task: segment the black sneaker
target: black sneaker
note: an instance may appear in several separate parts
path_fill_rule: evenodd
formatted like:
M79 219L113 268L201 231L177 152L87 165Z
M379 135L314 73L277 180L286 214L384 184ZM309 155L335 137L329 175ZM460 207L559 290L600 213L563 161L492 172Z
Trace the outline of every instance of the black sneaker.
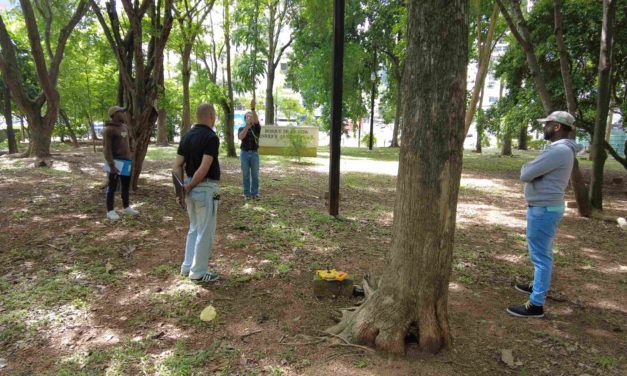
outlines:
M527 283L529 284L515 284L514 287L517 290L523 293L530 294L532 293L532 283Z
M514 316L521 317L540 318L544 317L543 306L536 306L532 304L528 300L524 305L516 306L511 306L506 309L507 313Z
M202 284L214 282L218 280L219 279L219 275L217 273L213 272L208 272L200 278L196 279L194 279L190 278L191 281L196 284Z

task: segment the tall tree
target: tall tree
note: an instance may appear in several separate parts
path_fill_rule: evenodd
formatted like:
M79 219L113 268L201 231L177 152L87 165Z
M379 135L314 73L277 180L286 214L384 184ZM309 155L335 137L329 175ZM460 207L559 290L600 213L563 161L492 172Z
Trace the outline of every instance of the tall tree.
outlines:
M214 0L176 0L173 7L181 38L180 44L178 47L181 57L183 86L183 121L181 129L181 137L191 128L190 96L189 89L192 68L191 67L191 55L194 44L197 38L202 32L204 27L203 23L213 8Z
M133 154L133 189L137 189L139 177L150 139L157 118L154 105L159 93L159 80L163 65L164 49L173 24L172 7L172 0L145 0L139 1L121 0L127 21L121 23L115 0L109 0L105 3L108 22L105 18L96 0L90 0L91 5L100 23L118 64L120 80L118 94L118 102L128 108L129 128L131 135L131 147ZM124 36L123 25L128 27Z
M276 70L285 51L292 43L294 39L290 36L287 42L280 44L280 38L283 32L294 17L298 8L298 4L296 0L266 0L262 3L265 7L265 13L267 17L267 35L266 72L265 113L265 124L270 125L275 123L274 114L275 102L274 95L274 87Z
M227 140L227 155L230 157L236 157L234 142L234 113L233 86L232 77L231 54L231 34L230 0L224 0L223 4L224 10L223 26L226 51L226 73L227 97L221 103L226 119L225 136Z
M390 1L364 0L367 15L364 23L369 26L364 25L366 42L370 50L376 49L385 57L390 84L388 89L395 89L393 100L395 107L393 131L390 147L398 147L398 137L402 115L402 95L401 95L403 68L405 57L405 35L407 24L407 9L404 1L394 0Z
M67 40L75 27L87 10L87 0L80 0L76 6L70 8L74 11L60 30L54 48L52 38L53 22L58 16L53 17L53 8L47 0L43 0L39 9L44 17L43 34L40 30L31 2L27 0L20 0L21 9L26 27L34 66L41 91L34 97L29 94L25 86L23 77L19 69L15 44L7 30L4 20L0 14L0 69L11 92L13 98L20 110L26 117L29 125L30 139L27 155L40 158L50 157L50 145L52 132L58 117L60 98L56 87L60 66L62 61ZM45 54L42 44L41 33L44 37Z
M10 92L9 88L4 79L1 80L2 90L2 111L5 118L6 127L7 131L7 137L9 150L9 154L17 153L19 151L18 149L14 131L13 128L13 117L11 105L11 99Z
M611 94L610 80L612 65L612 41L615 30L614 26L617 0L603 0L603 13L602 30L600 44L600 54L598 72L598 85L597 110L593 140L593 164L590 187L590 200L593 207L598 210L602 210L603 174L605 161L607 157L604 145L607 141L605 139L606 124L608 116L608 111Z
M480 95L484 85L491 59L492 52L499 38L495 38L495 32L499 15L498 3L494 3L492 12L487 22L488 26L484 36L484 31L481 7L481 0L474 1L476 14L476 20L475 24L476 30L477 67L475 82L466 114L465 125L465 133L467 134L475 114Z
M448 286L450 277L457 202L462 163L466 90L466 70L468 58L468 1L409 0L408 6L407 50L403 86L404 103L403 140L401 146L394 212L393 241L383 276L377 288L355 312L346 313L342 321L328 331L339 335L352 342L373 345L384 351L403 353L405 348L405 337L411 333L418 337L420 349L435 353L448 346L451 339L448 317ZM414 90L418 82L422 90Z
M546 115L550 114L554 109L553 102L545 81L535 50L527 22L522 12L521 5L519 0L510 0L511 6L507 7L503 2L507 0L496 0L497 3L512 33L525 54L528 69L540 98ZM571 175L571 181L577 202L580 215L588 217L591 213L589 200L585 198L587 191L577 162L575 162Z

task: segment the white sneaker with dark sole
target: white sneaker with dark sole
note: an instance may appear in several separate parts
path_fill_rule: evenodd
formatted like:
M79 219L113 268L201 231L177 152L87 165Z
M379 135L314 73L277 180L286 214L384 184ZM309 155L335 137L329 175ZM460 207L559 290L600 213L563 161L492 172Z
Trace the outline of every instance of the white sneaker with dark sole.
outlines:
M120 218L116 211L114 210L108 211L106 216L108 220L115 221L119 220Z

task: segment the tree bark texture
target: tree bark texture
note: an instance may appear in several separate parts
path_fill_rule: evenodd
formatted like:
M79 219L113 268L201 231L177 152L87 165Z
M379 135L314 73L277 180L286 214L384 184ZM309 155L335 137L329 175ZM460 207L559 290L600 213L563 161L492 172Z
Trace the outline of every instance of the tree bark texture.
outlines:
M182 54L182 68L183 90L183 105L182 124L180 132L182 137L188 132L191 127L190 95L190 89L191 67L190 58L191 54L192 46L191 44L186 44L183 49Z
M224 27L226 51L226 58L227 62L226 66L227 74L227 93L228 95L227 100L228 102L226 106L223 104L223 109L229 109L228 113L225 110L226 123L225 136L227 143L227 157L237 157L234 139L234 105L232 80L231 57L230 25L229 0L224 0Z
M607 154L604 147L605 139L606 124L608 115L610 96L610 77L612 61L612 42L614 31L614 23L616 11L616 0L603 0L603 17L600 50L597 107L593 139L593 147L595 151L591 176L590 191L590 201L593 208L598 210L602 210L604 165L607 158Z
M396 106L394 122L392 138L391 142L390 147L399 147L398 138L399 134L399 130L401 126L402 108L402 73L400 69L400 62L393 62L394 68L394 75L396 82Z
M501 148L501 155L504 156L512 156L512 135L510 131L507 131L503 133Z
M435 353L449 346L451 338L448 317L448 286L450 278L458 192L461 173L464 131L466 81L466 71L468 55L468 1L412 0L408 2L408 26L406 60L403 85L404 101L403 141L400 150L400 160L397 184L397 196L394 209L393 244L387 259L387 266L379 286L355 312L346 315L340 323L328 330L356 343L373 345L384 351L403 354L407 334L416 334L421 350ZM414 90L419 83L422 90Z
M577 108L569 65L569 58L563 36L562 9L562 0L554 0L554 31L559 52L560 60L560 68L562 77L568 112L575 117ZM591 205L588 196L588 190L579 167L576 157L571 176L571 185L573 189L577 203L578 211L581 216L588 217L591 215ZM569 138L576 139L577 130L573 127L573 131L570 133Z
M3 96L4 101L3 106L3 112L5 119L7 130L7 137L9 150L9 154L17 153L19 151L18 149L14 131L13 128L11 103L11 99L10 92L9 88L4 80L2 80Z
M522 125L521 125L518 136L518 150L526 150L528 149L527 144L527 125L526 123Z

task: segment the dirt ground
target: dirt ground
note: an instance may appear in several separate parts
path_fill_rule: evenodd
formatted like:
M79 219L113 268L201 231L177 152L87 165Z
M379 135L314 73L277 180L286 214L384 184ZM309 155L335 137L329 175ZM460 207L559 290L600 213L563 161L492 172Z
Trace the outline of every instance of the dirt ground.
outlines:
M196 286L179 275L187 227L187 215L173 200L169 172L176 148L150 148L139 190L131 193L131 202L142 214L113 223L104 220L104 175L101 170L101 155L86 147L58 151L52 168L32 168L32 160L0 156L0 374L125 375L139 374L190 375L623 375L627 373L627 258L626 233L612 223L582 218L569 208L562 222L555 244L553 284L544 319L518 319L505 314L506 305L523 302L528 298L511 287L514 280L528 280L532 274L525 243L525 205L517 170L532 154L507 159L467 154L460 193L455 251L449 296L451 329L454 338L452 348L436 355L421 353L409 338L406 357L390 357L321 337L321 330L333 325L338 309L359 304L359 298L316 299L312 294L311 281L315 269L331 267L350 272L358 283L365 273L379 273L390 244L397 163L389 155L376 160L359 156L343 157L340 220L328 217L324 195L328 185L324 150L318 157L298 164L284 157L263 157L261 171L261 200L249 203L242 201L238 160L221 157L222 177L217 236L211 267L220 273L220 281L207 287ZM609 169L606 175L605 212L627 217L627 175L623 169ZM207 323L198 319L201 310L210 304L218 311L216 319Z

